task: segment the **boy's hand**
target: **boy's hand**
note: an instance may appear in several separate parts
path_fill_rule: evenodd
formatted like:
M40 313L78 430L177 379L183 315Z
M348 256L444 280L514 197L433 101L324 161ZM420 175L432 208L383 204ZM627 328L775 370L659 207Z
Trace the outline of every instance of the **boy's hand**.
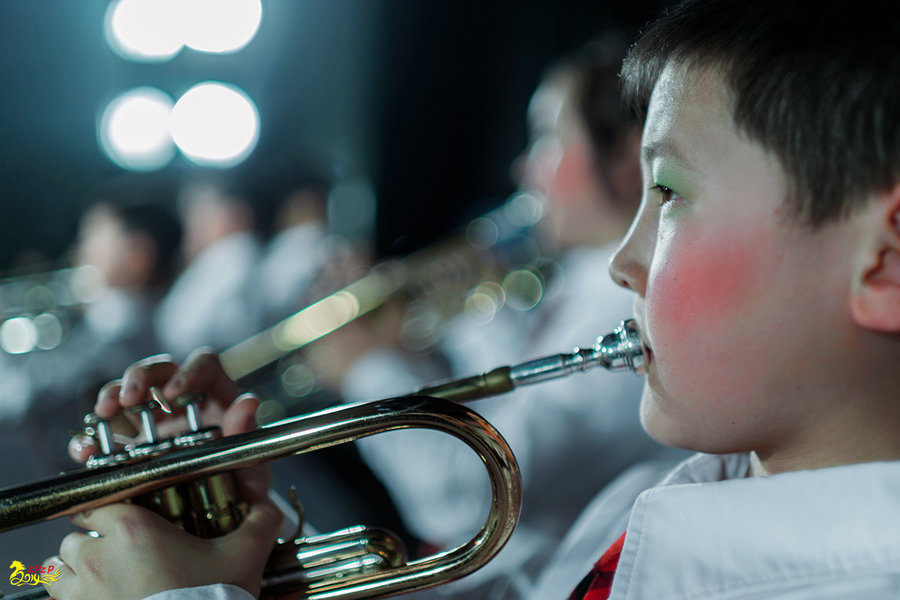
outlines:
M107 505L72 517L74 523L98 534L73 533L63 539L59 555L44 562L61 570L61 576L47 588L57 600L138 599L162 590L218 583L232 583L258 595L264 565L274 544L283 515L268 499L270 472L267 464L235 472L239 495L250 504L250 512L237 530L218 538L202 539L186 533L151 511L137 506L119 503ZM189 391L206 393L202 416L204 426L219 425L227 436L256 429L254 416L260 400L249 394L238 396L238 387L224 372L217 356L204 350L193 353L180 367L165 356L149 357L129 367L121 380L110 382L99 391L95 412L105 418L117 417L125 408L148 402L150 386L156 386L168 402ZM165 437L188 429L184 415L160 415L157 421L160 436ZM70 440L69 453L79 463L98 451L94 441L86 436Z
M255 397L248 395L238 397L238 387L225 373L216 355L203 349L192 354L180 367L166 355L153 356L139 361L128 368L121 379L109 382L100 390L94 410L100 417L113 418L121 414L125 408L146 403L150 400L150 388L154 386L160 390L164 398L170 403L183 394L190 392L203 392L206 396L202 411L203 426L220 425L225 436L255 429L254 415L259 402ZM69 454L76 462L84 463L90 455L98 452L96 442L88 436L76 436L69 442ZM157 420L157 427L162 438L188 429L184 415L160 415ZM136 425L136 419L129 415Z
M281 521L281 513L271 502L261 501L252 505L246 518L238 529L219 538L201 539L184 532L149 510L133 505L117 503L73 516L72 521L77 525L98 534L72 533L63 539L58 556L46 560L44 566L51 565L61 573L56 581L47 585L48 593L57 600L135 600L166 590L220 583L228 583L242 587L255 596L259 595L263 568L275 541Z

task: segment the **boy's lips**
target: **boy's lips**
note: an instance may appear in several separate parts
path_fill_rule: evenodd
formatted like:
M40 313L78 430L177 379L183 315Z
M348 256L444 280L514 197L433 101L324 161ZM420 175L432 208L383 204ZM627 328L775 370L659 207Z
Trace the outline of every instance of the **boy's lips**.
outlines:
M649 365L653 358L653 351L647 340L644 332L645 330L640 320L636 319L638 325L637 327L640 334L640 338L642 346L643 353L645 358L645 362Z
M651 348L643 341L643 350L645 357L646 362L649 364L653 359L653 352Z

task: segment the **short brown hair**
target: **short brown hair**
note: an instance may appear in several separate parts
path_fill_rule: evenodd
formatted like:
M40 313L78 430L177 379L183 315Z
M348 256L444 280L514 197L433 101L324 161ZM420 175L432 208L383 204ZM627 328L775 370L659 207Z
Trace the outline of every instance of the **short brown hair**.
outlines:
M900 85L900 4L870 1L748 0L686 0L649 26L629 52L622 70L624 96L643 114L659 75L668 63L691 69L713 69L728 85L733 104L735 127L778 156L789 178L792 204L804 221L816 225L841 217L872 193L887 190L900 178L900 94L895 86Z

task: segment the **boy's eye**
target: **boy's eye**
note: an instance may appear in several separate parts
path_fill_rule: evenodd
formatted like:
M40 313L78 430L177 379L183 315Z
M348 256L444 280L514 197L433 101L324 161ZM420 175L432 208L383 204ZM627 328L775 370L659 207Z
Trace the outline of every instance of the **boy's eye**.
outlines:
M665 186L656 184L651 188L657 192L659 196L659 205L661 206L680 196L673 190Z

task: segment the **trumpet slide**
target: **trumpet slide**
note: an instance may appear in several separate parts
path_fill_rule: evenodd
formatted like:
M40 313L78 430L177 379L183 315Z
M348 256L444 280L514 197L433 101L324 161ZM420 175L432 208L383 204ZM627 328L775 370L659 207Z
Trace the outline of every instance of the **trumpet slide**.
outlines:
M457 579L483 566L501 549L515 527L522 495L518 463L504 439L490 424L460 401L472 400L596 367L617 371L643 371L643 347L632 320L599 339L594 346L494 370L482 375L432 385L407 396L343 406L282 421L239 435L218 437L214 429L200 427L196 414L190 419L191 432L174 439L160 439L145 429L146 444L130 448L115 448L108 438L99 440L104 454L88 462L94 466L42 481L0 491L0 532L130 498L163 513L189 530L214 536L236 527L243 514L240 503L220 476L235 469L248 467L281 457L350 442L372 434L413 427L438 430L457 437L479 455L488 472L493 498L490 512L480 531L469 541L453 549L416 560L407 560L401 544L386 532L360 527L312 538L299 536L279 543L273 550L263 584L263 597L341 598L352 599L381 597L425 588ZM141 417L150 429L152 402L141 408ZM88 417L102 434L103 427L96 417ZM190 507L200 496L200 506Z

